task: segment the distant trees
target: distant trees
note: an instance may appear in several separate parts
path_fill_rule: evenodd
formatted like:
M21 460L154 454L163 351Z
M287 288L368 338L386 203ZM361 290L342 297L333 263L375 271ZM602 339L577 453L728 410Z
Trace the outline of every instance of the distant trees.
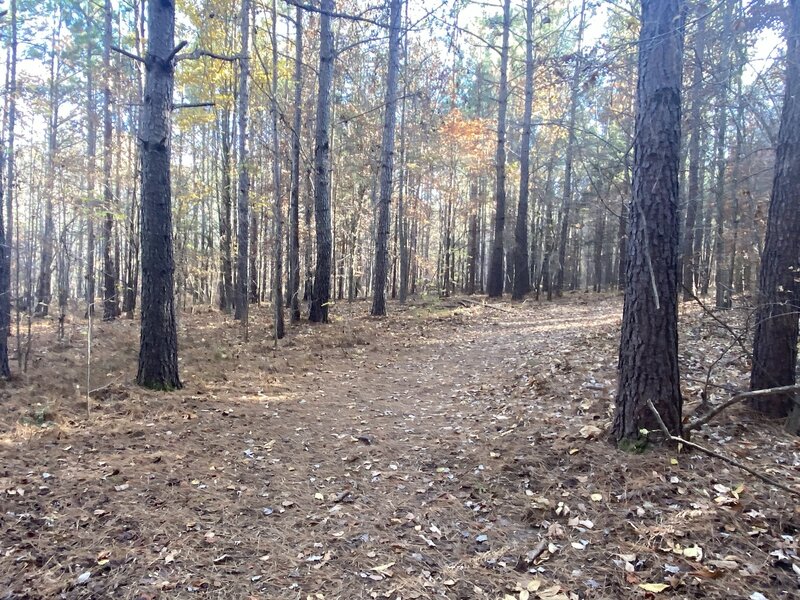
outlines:
M784 99L777 144L773 184L770 199L766 236L759 275L758 307L752 359L751 389L756 390L795 384L798 346L798 316L800 312L800 211L796 197L800 186L800 0L790 0L790 24L787 31L786 73ZM795 404L795 393L777 393L752 399L752 406L763 414L774 417L786 417L794 408L795 414L790 426L796 434L800 429L800 413Z
M638 439L642 428L657 429L657 423L646 402L652 401L672 434L680 434L682 403L679 378L677 317L679 225L678 190L681 132L681 76L683 33L679 0L642 0L642 19L639 47L639 69L636 99L633 170L633 195L629 216L624 306L618 369L619 378L613 429L614 438L620 443Z

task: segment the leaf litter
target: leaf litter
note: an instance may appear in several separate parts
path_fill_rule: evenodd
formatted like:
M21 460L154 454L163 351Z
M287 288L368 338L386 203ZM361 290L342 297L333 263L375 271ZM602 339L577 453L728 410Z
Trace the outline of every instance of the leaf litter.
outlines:
M324 328L302 323L273 351L267 308L254 310L250 342L242 343L238 325L212 311L181 318L181 360L186 389L168 394L143 391L133 385L137 329L134 322L98 323L92 419L87 421L79 386L83 380L83 321L69 323L75 340L59 347L46 322L37 325L30 379L1 385L0 420L0 598L191 598L201 596L249 598L465 598L567 600L597 598L785 598L796 592L800 575L797 543L800 509L788 497L702 455L658 451L623 455L607 442L613 404L620 298L576 295L554 303L504 303L502 313L448 299L393 307L390 319L370 319L362 302L336 308L340 320ZM740 406L695 433L705 442L791 484L800 463L800 445L774 425L757 422ZM725 343L725 331L700 311L684 306L681 315L686 414L700 402L700 382ZM747 363L732 359L720 362L710 383L746 387ZM25 421L34 397L53 417L42 427Z

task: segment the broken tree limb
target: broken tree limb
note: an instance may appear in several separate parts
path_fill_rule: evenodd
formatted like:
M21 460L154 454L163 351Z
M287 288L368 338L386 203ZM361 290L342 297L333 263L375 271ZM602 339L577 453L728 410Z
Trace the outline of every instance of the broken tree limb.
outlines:
M670 441L692 448L738 468L752 475L762 481L776 488L784 491L796 497L800 497L800 491L789 487L733 459L678 436L672 435L669 431L651 400L647 399L647 403L658 423L661 430Z
M777 394L796 392L800 391L800 385L790 385L739 393L733 396L732 398L716 407L704 416L688 424L684 429L686 433L697 429L710 421L720 413L731 406L743 400L755 397Z
M480 302L472 300L466 298L462 298L461 301L469 303L478 306L484 307L511 314L515 312L495 305L484 303L486 302Z
M145 59L135 54L116 46L111 46L112 50L134 60L138 61L144 64L145 63Z

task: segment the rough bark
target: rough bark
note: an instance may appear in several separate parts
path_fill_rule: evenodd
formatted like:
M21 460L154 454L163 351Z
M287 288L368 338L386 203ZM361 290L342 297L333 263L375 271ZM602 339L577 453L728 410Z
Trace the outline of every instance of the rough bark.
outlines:
M518 210L515 231L514 262L514 275L512 299L521 300L530 290L529 246L528 241L528 206L530 179L530 154L531 140L534 66L533 53L533 0L526 0L526 45L524 102L522 130L520 149L520 176Z
M112 320L117 318L119 314L119 308L117 294L117 271L114 258L114 219L113 215L114 203L114 196L112 192L112 145L113 137L111 108L112 104L111 82L112 78L110 57L112 34L112 9L110 0L104 0L103 81L103 195L104 207L106 211L103 230L104 265L103 270L104 293L103 320Z
M281 179L280 154L278 120L278 106L277 102L278 84L277 10L277 0L273 0L272 5L272 74L271 78L272 88L271 110L272 124L273 176L273 215L275 231L274 244L273 283L274 333L275 340L282 339L285 334L283 295L283 229L284 221L280 183Z
M687 208L682 247L682 284L684 289L683 296L684 302L691 299L698 281L697 268L694 251L698 205L701 192L700 179L700 141L703 134L702 125L702 107L705 99L701 97L703 89L703 67L705 43L706 6L701 2L697 7L699 15L694 41L694 65L691 91L692 99L692 106L689 118L689 126L691 133L689 151Z
M509 37L511 18L510 0L504 0L503 7L503 26L499 84L498 93L498 118L496 153L495 160L496 178L494 232L486 289L489 298L502 296L504 285L504 270L503 266L504 250L504 237L506 213L506 192L505 188L506 170L506 118L508 99L508 71Z
M95 255L96 249L95 216L96 203L95 194L97 135L97 120L93 79L92 56L92 43L90 40L87 44L87 70L86 87L87 129L87 172L86 176L87 186L87 206L88 210L87 221L86 270L86 293L85 298L87 306L86 316L94 315L96 294L96 278Z
M769 208L766 235L759 276L759 301L753 350L753 364L751 376L751 389L755 390L795 384L796 380L798 329L800 302L800 212L797 208L797 191L800 187L800 0L791 0L790 5L791 17L787 41L785 93L776 153L775 170ZM763 414L773 417L785 417L792 409L794 397L775 395L751 400L751 405Z
M219 304L220 310L230 313L234 303L234 289L232 269L232 203L231 158L232 118L229 110L223 110L220 124L221 182L219 216L220 242L220 277Z
M582 66L582 45L585 26L585 17L586 1L582 0L581 6L578 33L577 47L574 60L574 68L570 88L570 102L567 127L568 127L565 160L563 190L558 251L558 263L554 286L554 291L559 297L563 291L564 285L570 216L572 201L574 151L577 142L575 132Z
M294 106L291 157L291 174L289 220L289 283L287 291L290 297L290 321L295 324L301 317L299 292L300 284L300 264L299 221L301 126L302 110L302 88L303 72L302 67L303 37L303 13L301 7L296 7L295 16L295 47L294 70Z
M170 116L174 78L174 62L172 55L174 44L175 14L174 4L165 0L148 2L148 44L146 56L146 78L139 133L141 149L142 167L141 248L142 261L141 328L137 384L153 389L170 390L182 387L178 371L177 333L174 302L174 266L172 232L170 161Z
M653 401L671 434L680 435L682 403L679 383L677 309L679 222L678 174L680 161L681 91L681 69L683 33L679 0L642 0L642 23L639 45L639 70L637 90L634 145L633 195L629 218L625 295L618 370L618 390L612 435L619 442L639 439L641 428L654 430L659 427L646 402Z
M320 49L318 73L318 84L314 162L314 213L316 229L316 262L309 316L309 321L327 323L329 314L332 241L330 205L330 163L331 91L333 80L334 51L330 15L334 8L334 0L321 0L320 29Z
M243 323L246 331L248 319L248 293L249 229L250 216L249 195L248 135L249 85L249 35L250 31L249 22L250 15L249 0L243 0L241 9L240 28L241 39L239 65L239 82L237 115L238 131L238 174L237 207L238 222L237 233L237 276L235 288L235 318Z
M52 33L51 40L50 70L49 77L47 143L47 156L45 182L45 197L44 224L41 236L41 252L36 293L37 301L35 311L36 317L43 317L48 315L52 296L52 266L54 255L54 239L55 227L53 214L55 187L55 168L56 154L58 147L58 136L60 93L59 81L60 61L58 57L57 42L61 28L61 20L59 16L58 22Z
M387 281L390 226L390 207L393 179L395 124L396 126L397 89L400 63L400 29L402 0L390 0L389 51L385 98L385 105L379 174L380 182L377 219L373 279L373 300L371 310L372 316L382 316L386 314L386 285Z

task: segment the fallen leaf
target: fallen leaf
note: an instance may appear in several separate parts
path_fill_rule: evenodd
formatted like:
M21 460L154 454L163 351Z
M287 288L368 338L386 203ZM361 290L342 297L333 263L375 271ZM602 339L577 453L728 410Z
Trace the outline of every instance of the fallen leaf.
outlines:
M655 593L659 593L671 587L667 584L661 583L646 583L644 584L639 584L639 587L649 592Z

